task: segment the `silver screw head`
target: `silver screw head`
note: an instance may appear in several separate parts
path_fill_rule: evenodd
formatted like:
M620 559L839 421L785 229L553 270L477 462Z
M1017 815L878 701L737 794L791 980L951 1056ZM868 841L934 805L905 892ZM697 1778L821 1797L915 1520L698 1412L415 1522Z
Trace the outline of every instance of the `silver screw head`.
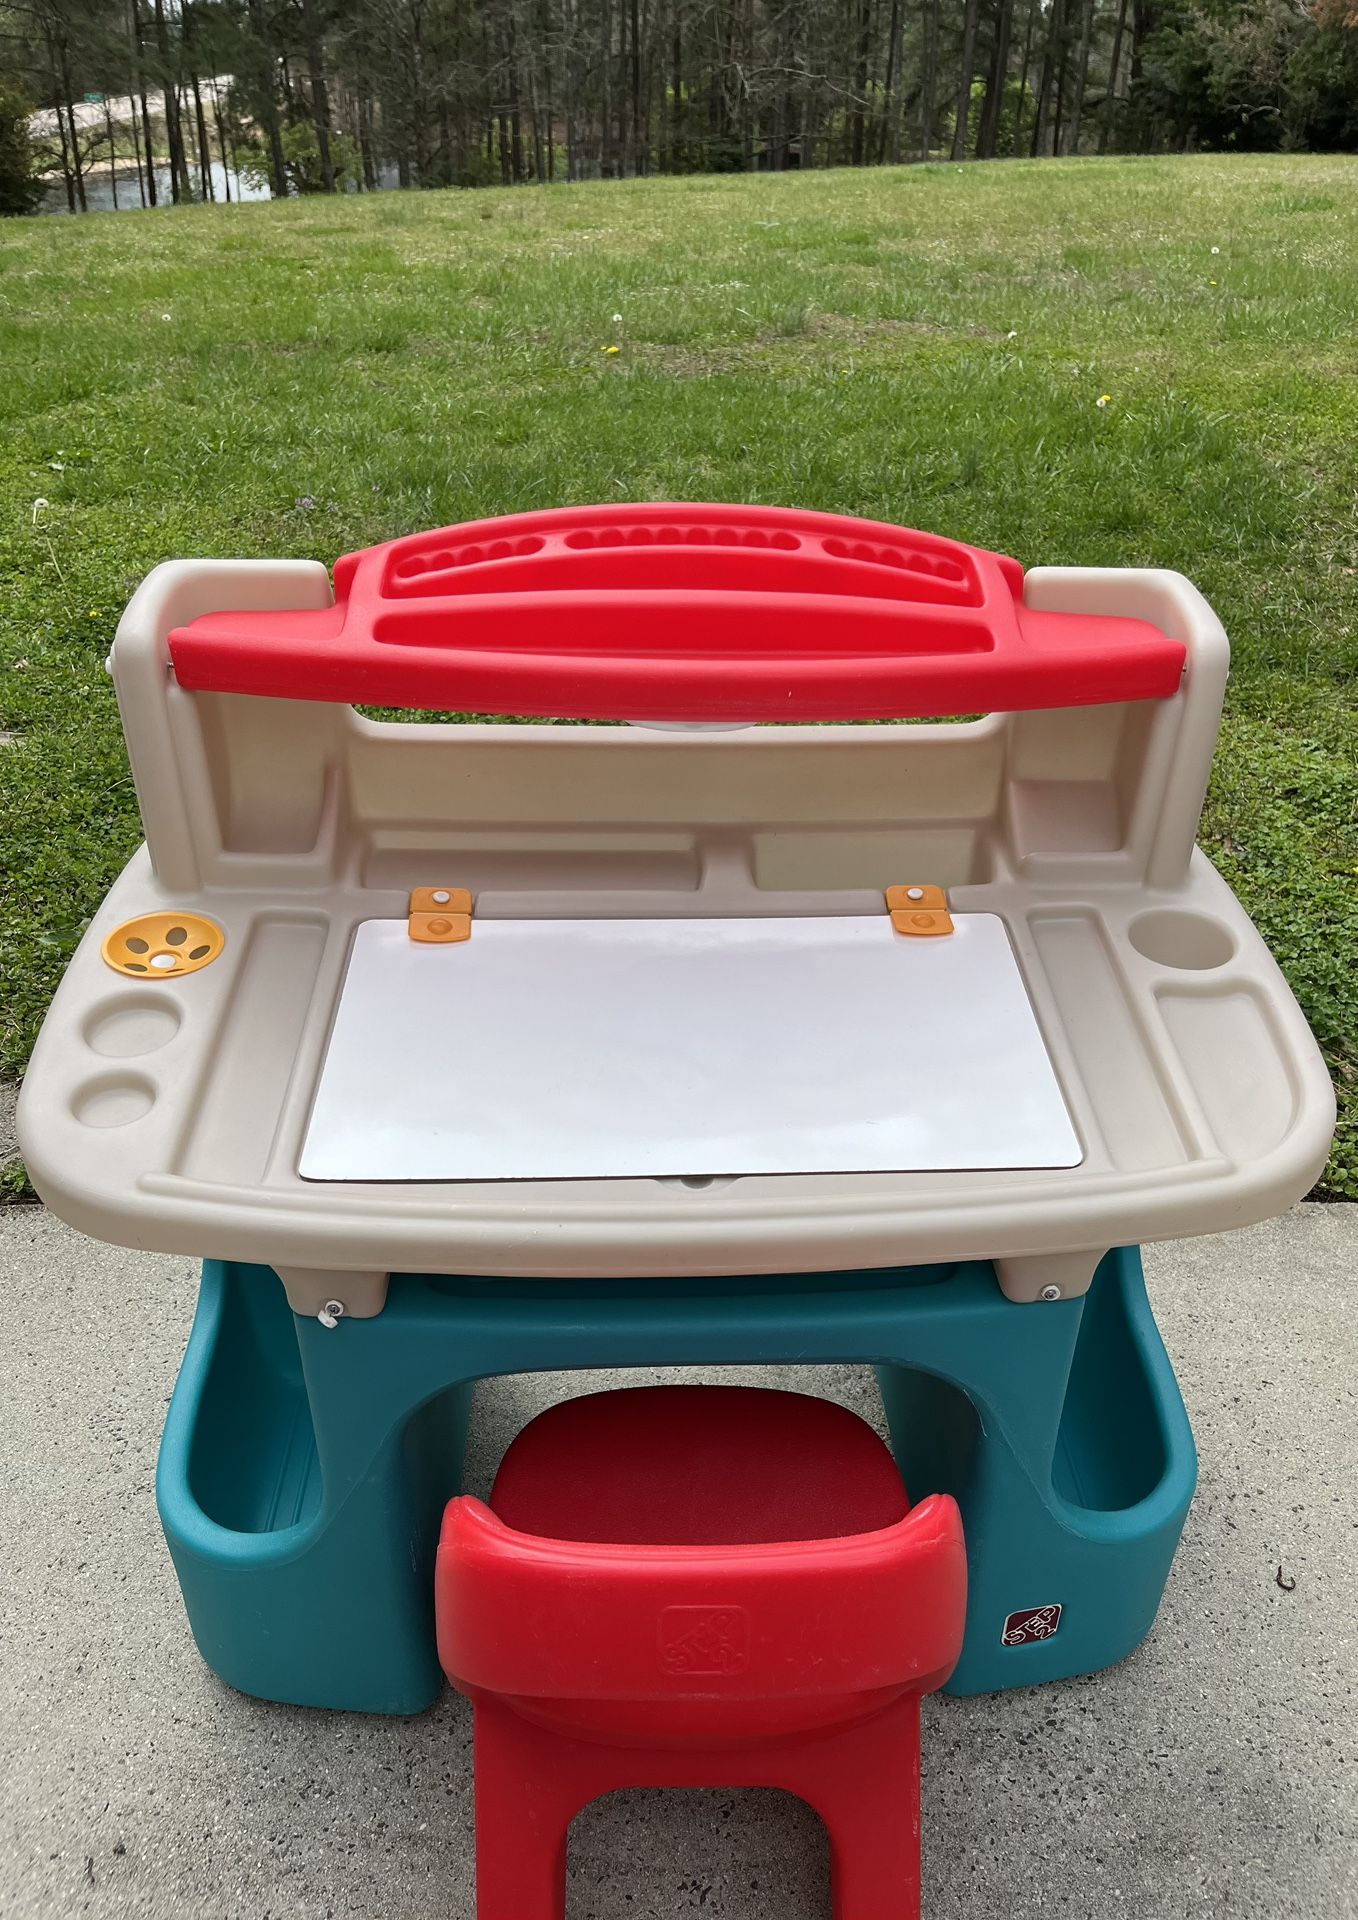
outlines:
M346 1310L343 1302L333 1299L327 1301L317 1315L318 1321L328 1330L333 1330L344 1315Z
M1055 1284L1048 1284L1041 1289L1040 1298L1044 1301L1051 1302L1061 1298L1061 1288Z

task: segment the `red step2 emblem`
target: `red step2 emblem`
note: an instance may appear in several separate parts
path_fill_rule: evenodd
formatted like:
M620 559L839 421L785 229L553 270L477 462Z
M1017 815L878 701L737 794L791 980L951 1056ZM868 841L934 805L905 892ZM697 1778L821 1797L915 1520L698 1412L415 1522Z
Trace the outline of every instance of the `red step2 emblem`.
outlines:
M1005 1619L1001 1643L1006 1646L1018 1646L1050 1639L1057 1632L1063 1612L1063 1604L1057 1603L1011 1612Z

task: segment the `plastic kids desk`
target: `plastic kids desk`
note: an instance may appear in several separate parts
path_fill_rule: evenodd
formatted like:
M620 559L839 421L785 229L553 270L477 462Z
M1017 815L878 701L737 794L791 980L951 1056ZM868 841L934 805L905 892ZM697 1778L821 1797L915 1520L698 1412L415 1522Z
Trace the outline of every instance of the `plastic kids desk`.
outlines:
M159 1503L199 1647L243 1691L296 1702L407 1712L435 1695L431 1561L476 1379L523 1369L790 1361L875 1363L910 1498L949 1491L962 1507L969 1558L968 1630L952 1689L969 1692L1080 1673L1123 1657L1150 1626L1194 1483L1193 1441L1140 1281L1137 1242L1235 1227L1287 1207L1321 1169L1334 1117L1330 1083L1301 1013L1250 922L1194 842L1228 672L1225 635L1192 585L1165 571L1040 569L890 526L768 508L613 506L516 517L396 540L325 569L314 563L177 561L152 573L123 617L110 658L147 838L100 908L57 993L20 1101L21 1147L53 1209L97 1237L210 1258L161 1456ZM370 717L368 707L614 721L625 725L421 724Z

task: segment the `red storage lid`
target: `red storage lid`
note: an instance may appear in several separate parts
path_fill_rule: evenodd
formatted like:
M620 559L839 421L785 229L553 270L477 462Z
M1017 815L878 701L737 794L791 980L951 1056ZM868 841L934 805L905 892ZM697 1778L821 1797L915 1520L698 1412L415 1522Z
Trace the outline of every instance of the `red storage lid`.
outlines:
M934 536L846 517L777 508L691 505L589 506L505 517L407 537L345 557L335 564L336 606L327 610L210 613L169 635L178 682L187 689L408 708L584 719L774 721L868 720L1076 706L1172 696L1179 689L1186 648L1142 620L1031 611L1022 605L1022 570L1014 560Z

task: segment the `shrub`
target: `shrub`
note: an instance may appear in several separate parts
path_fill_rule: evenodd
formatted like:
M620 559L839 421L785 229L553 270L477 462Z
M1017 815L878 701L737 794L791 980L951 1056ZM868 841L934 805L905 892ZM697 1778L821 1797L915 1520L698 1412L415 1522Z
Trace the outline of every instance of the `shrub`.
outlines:
M32 213L43 196L44 186L35 171L36 156L29 126L29 105L13 84L0 77L0 215L14 216Z

